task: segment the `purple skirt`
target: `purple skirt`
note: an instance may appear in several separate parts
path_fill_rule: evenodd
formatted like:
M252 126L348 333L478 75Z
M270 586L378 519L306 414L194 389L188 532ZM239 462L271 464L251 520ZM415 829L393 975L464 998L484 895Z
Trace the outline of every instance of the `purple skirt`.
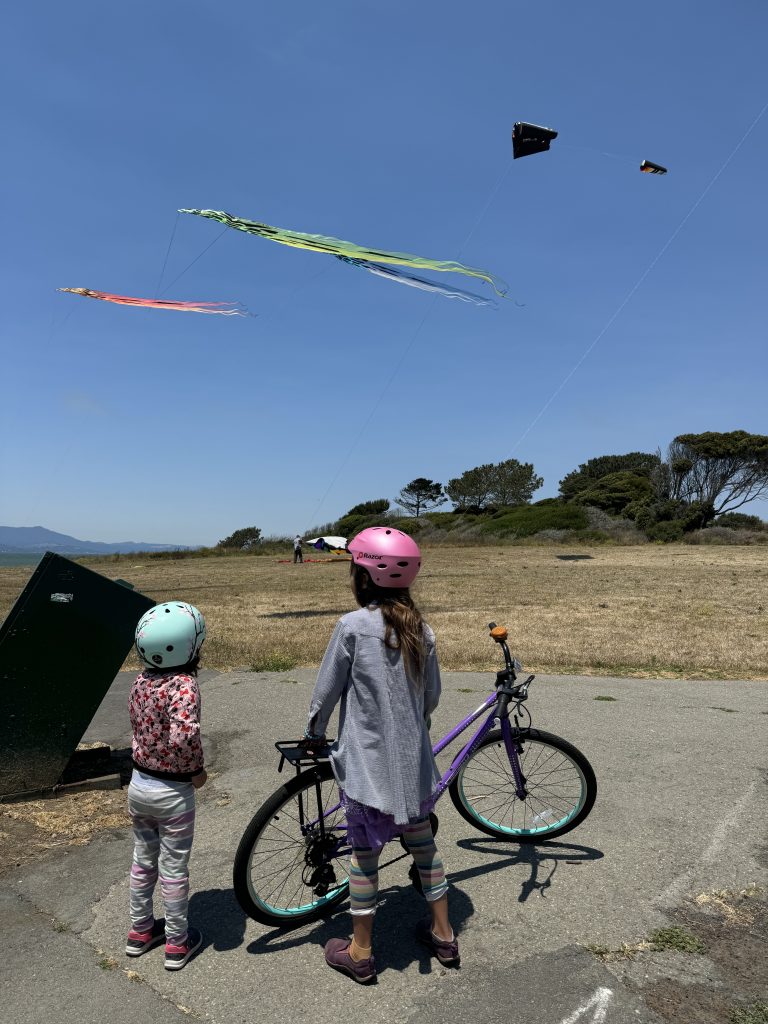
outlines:
M357 802L349 797L341 790L341 800L346 816L348 840L353 849L370 849L376 852L393 839L403 834L408 825L395 823L393 815ZM432 796L420 804L420 812L418 816L410 820L408 824L414 824L428 817L435 805L435 798Z

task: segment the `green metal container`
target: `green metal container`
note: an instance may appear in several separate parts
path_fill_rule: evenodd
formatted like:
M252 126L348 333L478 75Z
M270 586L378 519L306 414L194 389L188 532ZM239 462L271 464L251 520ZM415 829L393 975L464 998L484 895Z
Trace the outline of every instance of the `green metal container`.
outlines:
M47 551L0 629L0 798L35 792L55 786L133 644L136 624L145 611L156 602L122 582L113 581L62 556Z

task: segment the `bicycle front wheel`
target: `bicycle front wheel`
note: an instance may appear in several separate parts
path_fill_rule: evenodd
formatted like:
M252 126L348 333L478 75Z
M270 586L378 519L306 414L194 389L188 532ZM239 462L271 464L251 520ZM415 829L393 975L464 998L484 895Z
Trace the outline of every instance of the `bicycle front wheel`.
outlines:
M487 834L529 844L555 838L575 828L587 817L595 801L597 789L594 771L584 755L564 739L540 730L533 729L513 735L527 794L522 800L518 795L511 766L500 728L490 732L450 785L451 798L459 813L473 826Z
M246 914L265 924L296 924L314 919L344 899L348 893L349 857L352 851L347 847L345 818L330 764L322 763L301 773L277 790L261 807L245 830L235 857L233 872L233 884L236 897Z

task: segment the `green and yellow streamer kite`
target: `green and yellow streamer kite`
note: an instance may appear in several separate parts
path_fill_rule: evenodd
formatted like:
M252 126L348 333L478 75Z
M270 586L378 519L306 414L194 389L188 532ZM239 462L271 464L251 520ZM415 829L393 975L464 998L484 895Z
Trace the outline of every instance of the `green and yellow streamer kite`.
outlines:
M283 229L237 217L222 211L191 209L182 209L178 212L200 216L218 221L231 228L260 236L286 245L355 260L367 261L371 263L400 265L425 270L457 273L481 279L491 284L497 294L502 296L506 294L507 286L503 280L487 271L467 266L455 261L437 260L401 252L372 249L333 237Z

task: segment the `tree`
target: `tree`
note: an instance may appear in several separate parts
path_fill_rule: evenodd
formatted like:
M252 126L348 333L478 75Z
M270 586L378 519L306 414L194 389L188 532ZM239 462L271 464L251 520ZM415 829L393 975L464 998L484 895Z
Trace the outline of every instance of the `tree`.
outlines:
M449 480L446 486L446 493L457 508L473 508L482 509L489 504L493 487L494 475L494 466L490 464L486 464L466 471L460 477Z
M623 455L608 455L592 458L564 477L559 484L560 494L568 500L572 499L580 492L588 488L596 481L610 474L622 472L630 472L650 479L662 461L658 453L631 452Z
M389 499L377 499L357 504L338 520L334 528L337 533L345 537L353 536L368 526L375 525L388 512L390 505Z
M447 501L440 483L424 478L416 478L403 488L395 500L398 505L417 518L424 512L430 511L443 504Z
M229 536L218 542L217 548L225 549L248 550L256 545L260 542L261 534L260 528L252 527L247 527L235 531Z
M525 504L529 503L534 492L542 486L543 478L535 474L533 465L529 463L521 463L515 459L509 459L494 465L492 496L492 503L499 506L505 506Z
M668 485L671 498L689 505L696 503L705 510L705 523L722 514L733 511L768 492L768 437L738 430L724 433L713 432L677 435L669 446L666 463Z
M628 471L623 471L608 474L592 482L590 486L578 492L572 500L579 504L593 506L614 514L621 514L631 503L641 505L652 501L654 497L654 486L648 478L637 473Z
M476 508L481 510L489 506L509 506L529 503L533 494L543 483L543 478L535 475L533 464L523 464L514 458L495 464L485 464L466 471L460 477L450 480L446 486L446 493L458 508Z
M375 516L387 513L390 507L390 503L389 499L383 498L360 503L351 508L344 517L363 515L368 516L372 515Z

